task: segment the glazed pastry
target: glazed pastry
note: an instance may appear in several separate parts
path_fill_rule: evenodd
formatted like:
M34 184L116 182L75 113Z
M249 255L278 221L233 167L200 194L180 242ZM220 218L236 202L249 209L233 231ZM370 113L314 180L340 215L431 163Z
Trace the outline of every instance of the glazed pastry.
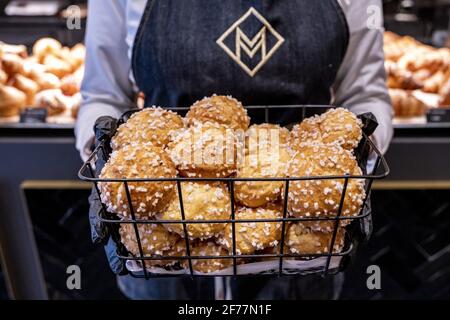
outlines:
M26 107L26 95L21 91L13 87L9 86L1 85L0 83L0 117L9 117L14 116L19 114L21 108Z
M235 226L236 254L241 255L247 255L252 254L257 250L263 250L264 248L273 247L278 245L281 237L281 222L237 222ZM275 219L282 218L282 211L280 207L272 205L267 207L253 208L239 207L235 213L235 220L252 220ZM219 243L223 245L232 254L233 241L232 232L232 226L230 222L225 229L224 237L219 238Z
M145 108L141 111L134 113L127 122L119 127L116 134L111 141L111 145L114 150L122 148L130 143L141 142L150 142L159 147L165 147L170 140L170 132L183 128L184 124L182 118L177 114L171 111L163 109L159 107L153 107L151 108Z
M396 116L401 117L409 117L422 116L426 113L427 107L423 102L419 100L410 92L398 89L389 89L389 93L394 111Z
M48 89L50 90L45 90L38 92L35 96L34 102L33 104L35 107L46 108L49 116L54 116L63 113L68 107L68 99L62 93L60 89Z
M210 122L224 125L232 129L238 130L239 129L244 131L248 129L250 122L247 112L239 101L229 96L220 96L214 95L205 99L198 101L191 106L190 110L186 116L187 121L189 125L193 125L197 122L204 123Z
M231 211L230 204L230 196L226 185L222 183L190 182L182 183L183 208L186 220L203 220L206 222L209 220L225 220L230 218ZM217 235L225 229L225 223L201 223L196 224L192 223L187 225L188 236L192 239L197 238L202 239L206 239ZM161 220L173 220L178 221L182 220L180 202L177 194L170 204L167 210L156 217ZM178 234L183 237L185 236L183 225L179 223L163 225L170 231Z
M220 256L224 257L229 255L227 251L222 247L211 240L205 241L194 241L190 247L190 252L191 256ZM192 259L192 266L194 271L205 273L209 273L219 271L233 265L233 259L228 258L216 259ZM184 268L189 268L188 260L184 260L183 263Z
M215 178L228 177L236 172L236 161L237 139L233 130L222 125L209 123L199 124L177 132L172 137L173 141L169 143L167 150L172 159L176 165L180 175L184 177Z
M314 180L292 181L289 188L288 205L289 213L295 217L333 217L337 215L344 185L344 179L325 179L323 180ZM338 146L328 145L312 145L304 147L294 156L289 165L288 173L290 177L303 177L344 175L348 174L357 176L362 175L361 169L359 168L355 158L351 152ZM364 179L349 179L342 210L341 216L358 216L365 197L364 183ZM351 221L342 220L343 225L347 224Z
M43 60L43 64L46 68L47 72L55 75L60 79L65 76L71 73L72 72L72 68L70 64L63 60L53 55L47 55Z
M112 152L110 158L103 168L100 175L100 179L120 179L125 178L129 179L138 178L176 178L176 170L173 163L164 151L160 148L149 143L143 144L128 145L118 150ZM165 210L175 195L175 182L130 182L128 184L133 208L137 218L152 217L157 213ZM101 193L101 200L107 207L110 212L126 217L130 217L130 210L124 183L118 182L101 182L99 186Z
M26 104L30 106L34 103L35 96L39 89L37 83L30 79L26 77L19 74L17 74L11 79L10 83L11 85L25 93L27 98L26 100Z
M284 178L287 174L287 168L290 157L286 144L289 139L289 133L276 126L266 131L267 126L252 126L246 134L246 138L247 142L243 157L238 161L237 172L237 178ZM249 207L258 207L263 206L270 202L276 201L279 197L285 181L250 182L248 181L238 181L234 183L235 189L235 197L238 202ZM271 132L276 134L274 136L275 141L271 141Z
M285 241L288 251L284 253L308 255L329 253L333 232L326 232L315 229L310 222L303 221L290 224L287 229ZM344 228L339 228L336 237L332 253L341 253L345 243L345 232Z
M32 49L33 55L37 58L40 63L43 63L46 56L51 55L57 55L60 51L62 47L61 43L58 41L52 38L42 38L37 41L36 41Z

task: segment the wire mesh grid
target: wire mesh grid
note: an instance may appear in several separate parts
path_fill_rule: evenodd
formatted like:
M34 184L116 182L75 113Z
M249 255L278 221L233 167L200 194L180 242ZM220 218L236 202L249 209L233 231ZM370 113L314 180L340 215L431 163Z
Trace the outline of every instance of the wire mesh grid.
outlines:
M100 200L99 182L123 183L130 212L131 219L121 217L115 213L109 211L103 203L97 214L100 222L105 224L109 229L113 238L120 242L120 235L117 228L122 224L132 224L138 247L138 255L131 255L124 246L120 246L117 253L119 258L125 261L132 261L140 264L142 271L136 272L131 272L131 276L146 278L180 276L219 276L215 274L200 274L194 271L193 260L209 260L232 259L232 272L228 274L218 274L228 276L238 276L285 275L319 273L325 276L336 273L342 268L342 262L334 269L330 268L333 257L343 258L349 256L355 249L352 240L352 233L346 232L345 236L345 245L342 250L338 252L334 249L339 228L343 228L339 222L343 220L354 222L366 218L370 213L368 202L373 181L385 178L389 173L389 167L384 157L371 140L364 133L358 149L365 150L366 157L357 156L358 163L365 173L361 175L306 176L302 177L267 178L238 178L234 177L220 178L188 178L184 177L168 178L100 179L95 168L100 159L104 164L109 157L107 142L101 142L82 166L78 174L80 179L93 183L95 189ZM289 190L290 184L296 181L316 181L319 180L343 180L343 186L339 203L339 208L335 216L320 217L291 217L288 212ZM235 182L273 182L280 181L284 184L282 201L282 217L267 219L236 219L235 194ZM137 219L133 205L129 184L142 182L175 182L179 201L181 220L149 220ZM230 200L231 214L229 219L207 220L198 220L186 219L182 188L182 184L189 182L221 182L227 184L230 194ZM304 221L333 221L330 244L324 253L308 254L287 252L285 240L288 223ZM236 223L271 223L281 223L281 237L277 249L278 253L268 253L238 254L236 247ZM162 225L167 224L181 224L183 228L185 248L185 255L178 256L168 255L145 255L138 226L144 224ZM231 224L232 246L229 255L206 255L196 256L191 254L192 245L188 233L188 224L201 224L206 222L210 224ZM365 195L359 214L355 216L342 216L346 193L349 183L352 179L365 180ZM331 106L254 106L246 108L251 111L263 112L263 121L269 124L271 111L278 111L282 108L299 111L301 121L309 115L319 114L331 108ZM163 260L187 261L189 273L152 273L145 267L148 260L159 261ZM239 265L237 261L244 259L277 259L277 267L265 272L253 274L245 274L238 272ZM284 269L285 259L308 260L324 258L322 265L309 270L288 270ZM365 166L369 153L374 157L374 163L371 173L366 173ZM181 113L187 112L188 108L172 108L171 110ZM124 114L125 118L135 111Z

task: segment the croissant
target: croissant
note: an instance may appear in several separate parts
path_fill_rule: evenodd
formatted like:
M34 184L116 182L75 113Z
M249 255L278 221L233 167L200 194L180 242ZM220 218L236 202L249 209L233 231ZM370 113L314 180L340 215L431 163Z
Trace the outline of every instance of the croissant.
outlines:
M441 87L445 81L446 79L446 73L441 70L439 70L433 75L431 77L424 81L424 84L423 91L430 93L438 93Z
M14 87L25 93L26 97L26 101L27 105L32 105L34 101L34 98L39 89L39 88L38 84L34 81L26 77L19 74L17 74L11 79L10 84Z
M408 70L413 72L422 69L427 69L434 73L439 70L445 69L449 68L447 64L441 53L427 49L423 49L421 50L417 50L407 53L398 60L398 66L402 69Z
M387 75L387 86L390 88L395 88L409 90L414 90L422 88L423 86L422 82L417 80L413 73L409 71L400 69L394 62L390 61L385 61L385 67Z
M18 56L22 58L26 58L28 55L28 54L26 46L22 45L13 45L0 42L0 52L2 52L4 54L13 54Z
M61 49L62 47L61 43L58 41L54 39L50 38L42 38L35 42L35 43L32 49L33 55L37 58L40 63L43 63L44 60L47 55L57 55Z
M62 93L60 89L51 89L49 90L45 90L38 93L35 98L34 105L37 107L46 108L49 116L53 116L59 114L63 112L67 109L68 99Z
M76 62L79 68L82 64L84 64L86 52L86 48L83 44L79 43L78 44L77 44L71 49L70 54L73 60L76 61Z
M24 60L19 56L14 54L8 53L4 53L2 56L1 61L2 67L4 71L8 76L12 76L17 73L21 74L25 74L24 67Z
M8 79L8 75L1 69L0 70L0 84L4 84L6 83Z
M444 84L442 86L439 91L440 98L439 103L440 106L450 106L450 78L448 78Z
M421 101L416 98L411 92L399 89L389 89L389 94L391 98L393 108L396 116L399 117L410 117L421 116L425 114L427 109L426 105Z
M71 96L75 94L80 91L80 88L81 84L84 74L84 66L82 66L76 70L73 74L65 76L61 81L61 88L62 92L66 95Z
M47 55L43 60L43 64L45 65L46 69L46 71L55 75L59 78L61 78L68 74L72 72L72 68L70 64L63 60L53 55Z
M10 86L0 85L0 117L8 117L17 115L19 113L20 109L26 106L26 95L19 90L15 88Z
M32 79L39 85L40 90L55 89L56 89L60 88L61 84L61 82L59 78L53 74L51 73L43 73Z

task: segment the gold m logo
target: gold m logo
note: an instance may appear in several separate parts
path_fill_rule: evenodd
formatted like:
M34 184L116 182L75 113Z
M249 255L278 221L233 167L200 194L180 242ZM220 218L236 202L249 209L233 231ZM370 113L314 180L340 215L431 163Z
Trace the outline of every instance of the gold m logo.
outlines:
M265 59L267 54L266 45L266 27L263 27L260 32L258 32L256 36L251 40L245 35L239 27L238 27L236 31L236 55L239 60L241 59L241 48L245 51L250 58L253 58L259 49L261 51L262 59Z
M252 77L264 66L283 43L285 40L270 24L262 15L253 8L251 8L238 20L217 40L217 44L249 75ZM251 23L250 18L252 17L256 18L256 22L261 25L261 29L251 38L249 37L243 32L242 27L245 23ZM242 50L251 59L253 59L257 53L260 53L260 60L252 67L243 62ZM234 43L235 47L233 51L226 43L233 34L236 37ZM268 37L273 38L272 44L268 48Z

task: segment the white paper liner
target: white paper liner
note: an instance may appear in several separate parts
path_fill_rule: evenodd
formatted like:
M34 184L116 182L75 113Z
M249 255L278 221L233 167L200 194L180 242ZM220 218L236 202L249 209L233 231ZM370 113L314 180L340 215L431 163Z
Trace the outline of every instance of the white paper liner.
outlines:
M326 263L327 257L320 257L310 260L288 260L287 258L283 260L283 274L305 274L312 273L323 270ZM269 261L257 262L239 265L235 268L238 275L265 274L278 274L279 268L279 259ZM147 268L148 273L163 275L183 275L190 274L189 269L175 270L168 270L158 267ZM144 272L140 262L135 260L126 260L126 268L133 273L139 273ZM194 271L194 275L202 275L233 276L233 267L229 267L219 271L209 273L205 273ZM341 256L332 256L330 262L329 270L338 269L342 259Z

